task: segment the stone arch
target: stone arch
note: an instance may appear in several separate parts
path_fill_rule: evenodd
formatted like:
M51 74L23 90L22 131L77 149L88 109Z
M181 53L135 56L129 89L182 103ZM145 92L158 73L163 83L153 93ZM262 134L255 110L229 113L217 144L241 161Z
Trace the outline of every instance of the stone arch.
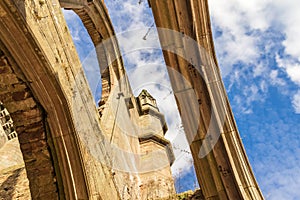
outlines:
M11 56L2 44L0 50L1 84L1 93L0 97L6 107L13 118L15 129L19 133L18 137L23 155L31 188L32 198L40 198L44 197L57 198L58 196L57 189L58 191L58 185L56 179L57 177L54 170L54 162L52 154L50 150L49 142L50 138L47 135L46 129L45 112L34 97L31 91L21 74L16 73L16 66Z
M88 0L60 0L61 7L73 10L79 17L82 21L90 36L96 49L97 57L100 67L102 86L102 94L101 99L99 102L100 107L104 105L107 101L112 90L118 84L118 80L122 77L126 76L117 40L116 39L114 30L105 5L101 0L90 1ZM128 89L130 84L127 84Z
M204 195L205 199L264 199L256 181L249 162L233 116L217 62L212 35L208 5L208 0L177 1L171 0L162 1L156 0L148 0L152 9L156 25L160 29L167 29L182 34L173 46L179 46L183 44L178 52L182 52L188 59L182 62L180 53L174 54L171 48L164 50L164 57L167 64L175 70L181 71L182 74L188 75L192 90L195 91L197 104L194 106L188 98L178 98L176 104L181 107L180 112L185 130L191 129L193 125L189 120L188 115L193 119L200 120L194 135L189 142L199 183ZM170 72L170 77L173 89L181 88L185 84ZM167 41L174 40L173 36L169 37L162 31L158 33L162 47L166 47ZM196 118L190 115L191 111L197 111L201 114ZM203 74L204 79L199 78L197 71ZM195 41L195 45L189 45L189 41ZM180 95L189 95L181 92ZM185 67L191 64L191 68Z
M105 155L105 147L100 143L95 148L94 141L101 141L101 129L98 122L99 117L86 81L70 35L61 12L59 2L55 0L51 1L20 1L2 0L0 4L0 22L1 76L1 92L0 99L5 105L14 120L20 143L30 184L30 188L33 199L97 199L118 199L118 194L108 167L96 160L90 154L92 150L95 154ZM75 116L80 114L80 118Z

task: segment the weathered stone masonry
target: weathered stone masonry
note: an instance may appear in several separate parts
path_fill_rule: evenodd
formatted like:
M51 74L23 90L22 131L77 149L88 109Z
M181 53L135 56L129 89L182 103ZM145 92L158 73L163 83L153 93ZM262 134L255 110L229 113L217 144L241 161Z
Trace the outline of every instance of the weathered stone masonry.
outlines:
M56 177L54 171L53 164L45 130L44 117L44 113L41 107L37 103L22 76L15 73L16 66L12 67L13 60L4 54L2 45L0 52L0 78L1 82L0 91L0 99L7 108L14 122L15 129L18 133L18 137L23 155L27 173L29 179L32 198L36 199L37 197L42 198L49 198L54 199L58 198Z

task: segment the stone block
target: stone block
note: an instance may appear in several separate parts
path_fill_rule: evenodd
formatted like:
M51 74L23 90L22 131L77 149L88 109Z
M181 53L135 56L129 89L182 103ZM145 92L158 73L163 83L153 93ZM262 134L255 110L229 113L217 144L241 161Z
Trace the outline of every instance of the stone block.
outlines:
M58 200L59 199L57 191L50 191L52 192L44 193L43 193L39 195L39 199L48 199L51 200L49 199L54 200Z
M6 84L14 84L19 82L19 81L16 75L14 74L4 74L0 76L0 82Z
M12 99L15 101L19 101L24 100L31 96L31 94L27 91L20 91L16 92L13 92L12 95Z
M8 102L6 105L6 106L8 110L11 114L17 111L27 110L31 110L30 109L35 107L36 105L36 104L33 98L31 97L26 99L25 100L16 102L17 101Z
M7 63L7 59L2 57L0 60L0 66L3 67L3 66L7 66L8 62Z
M45 139L46 137L46 135L43 129L43 127L37 127L31 128L29 127L22 132L18 132L18 135L20 143L21 144L27 143L34 142ZM40 124L42 122L40 122L36 124Z
M1 66L1 59L0 62L0 74L5 74L12 73L12 71L10 67L6 66Z

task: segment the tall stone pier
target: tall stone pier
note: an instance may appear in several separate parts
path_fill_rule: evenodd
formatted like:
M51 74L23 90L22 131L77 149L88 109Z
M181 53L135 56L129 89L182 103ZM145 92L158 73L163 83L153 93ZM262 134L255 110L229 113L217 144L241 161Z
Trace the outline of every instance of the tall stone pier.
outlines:
M241 140L236 125L222 80L215 53L212 36L208 6L207 0L149 0L154 16L165 60L167 64L172 86L183 123L184 128L192 153L197 176L201 188L206 199L250 199L255 200L264 199L258 186L248 160Z

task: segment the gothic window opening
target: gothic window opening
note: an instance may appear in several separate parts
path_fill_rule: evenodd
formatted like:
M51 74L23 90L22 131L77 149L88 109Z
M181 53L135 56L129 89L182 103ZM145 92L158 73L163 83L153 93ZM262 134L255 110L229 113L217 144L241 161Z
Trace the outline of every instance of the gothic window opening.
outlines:
M102 90L101 76L100 71L99 64L95 47L93 43L93 38L91 38L85 23L90 23L90 19L86 16L81 16L81 12L79 11L74 12L73 10L64 9L63 12L66 21L78 54L87 80L91 91L93 96L96 103L100 101ZM87 26L93 26L91 24Z

